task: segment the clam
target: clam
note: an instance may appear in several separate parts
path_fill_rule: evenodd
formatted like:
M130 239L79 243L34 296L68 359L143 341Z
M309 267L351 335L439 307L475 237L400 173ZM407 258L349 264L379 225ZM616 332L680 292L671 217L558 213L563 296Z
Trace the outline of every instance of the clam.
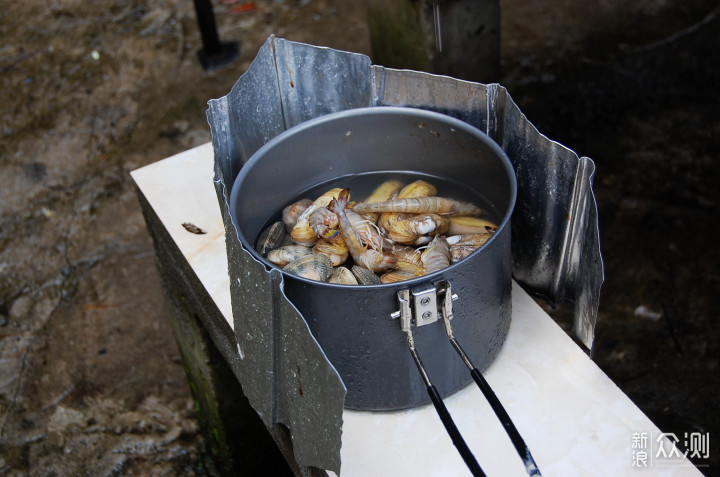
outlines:
M259 236L256 246L256 251L264 257L271 250L278 247L283 240L286 233L283 222L278 221L266 228Z
M328 280L332 273L333 269L332 263L329 257L325 255L313 253L300 258L286 265L283 269L289 273L312 280L320 281L324 282Z
M336 268L335 268L328 281L330 283L338 284L357 285L358 282L354 274L346 267L341 266Z
M285 245L272 250L267 255L268 260L274 264L282 267L302 257L313 253L310 248L298 245Z
M282 212L282 221L284 224L287 232L290 233L292 229L296 224L298 219L302 214L313 202L311 199L305 198L291 204L284 208Z
M344 239L341 235L337 235L329 238L322 238L318 240L311 250L315 253L318 253L326 255L331 259L333 266L338 266L344 264L350 254L346 243Z
M358 283L364 285L369 285L382 284L380 278L373 272L363 267L357 265L353 265L351 269L353 274L357 279Z

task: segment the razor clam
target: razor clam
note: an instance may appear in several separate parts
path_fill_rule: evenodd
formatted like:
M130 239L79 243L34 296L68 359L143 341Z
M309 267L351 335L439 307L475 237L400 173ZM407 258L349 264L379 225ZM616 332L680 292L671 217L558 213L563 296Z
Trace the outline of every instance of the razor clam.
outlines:
M335 268L328 281L330 283L338 284L357 285L358 282L354 274L346 267L342 266Z
M388 180L379 185L365 200L364 202L382 202L394 198L403 187L403 183L397 180ZM373 223L377 223L379 217L379 213L369 213L364 216Z
M286 265L283 270L295 275L312 280L326 282L329 278L333 270L333 266L329 257L325 255L312 253L296 260Z
M256 245L256 251L263 256L266 256L269 251L279 246L283 240L286 233L284 224L280 221L278 221L266 228L261 234Z
M486 219L476 217L459 216L449 218L450 223L447 232L448 235L463 235L481 233L494 233L498 228L496 224Z
M357 265L353 265L351 269L353 274L357 279L358 283L364 285L369 285L382 284L378 275L368 269Z

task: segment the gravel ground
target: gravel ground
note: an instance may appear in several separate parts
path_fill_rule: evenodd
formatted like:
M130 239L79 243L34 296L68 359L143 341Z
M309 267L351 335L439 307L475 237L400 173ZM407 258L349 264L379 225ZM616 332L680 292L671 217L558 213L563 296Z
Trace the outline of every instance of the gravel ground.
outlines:
M165 310L152 248L128 172L211 139L205 118L206 100L226 94L269 35L371 55L364 3L323 0L255 1L250 11L239 8L244 2L215 2L214 7L221 39L240 41L241 57L227 69L208 74L198 63L196 53L201 45L191 1L4 1L0 10L0 323L0 475L204 475L204 449L190 392ZM677 433L710 432L711 458L695 460L707 475L718 474L718 328L715 324L720 288L718 233L720 126L718 119L720 67L709 59L718 57L720 12L714 1L645 0L631 5L615 0L584 4L562 0L537 2L502 1L502 81L522 110L544 134L595 160L597 167L595 182L606 271L593 358L662 430ZM561 305L549 312L566 328L572 308Z

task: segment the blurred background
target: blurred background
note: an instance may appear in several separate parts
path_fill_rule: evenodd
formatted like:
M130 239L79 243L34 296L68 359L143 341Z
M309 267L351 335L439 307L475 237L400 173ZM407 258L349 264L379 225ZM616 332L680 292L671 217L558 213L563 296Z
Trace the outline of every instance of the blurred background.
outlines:
M666 433L710 433L710 458L694 459L706 475L718 475L718 316L720 287L719 209L720 139L720 65L720 6L711 0L601 0L596 2L499 0L495 30L443 18L443 53L425 43L432 31L405 45L410 26L398 26L399 38L386 25L402 25L398 2L429 14L418 2L313 0L212 0L219 39L238 43L239 55L222 69L205 70L197 54L203 47L194 4L188 0L30 0L23 2L0 1L0 423L0 475L207 475L207 451L166 311L153 253L129 171L211 140L205 113L207 100L227 94L269 35L369 55L375 64L435 71L479 82L500 82L541 133L596 161L595 189L605 270L593 360ZM467 31L498 53L484 68L473 68L489 51L474 51L479 40L454 43ZM542 306L569 332L572 305Z

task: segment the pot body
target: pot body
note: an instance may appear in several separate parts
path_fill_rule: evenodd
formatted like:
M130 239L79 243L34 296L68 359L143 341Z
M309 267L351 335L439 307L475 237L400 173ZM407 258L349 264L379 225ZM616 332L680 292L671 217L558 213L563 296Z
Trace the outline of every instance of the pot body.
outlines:
M230 211L240 239L247 250L269 267L274 266L254 251L255 241L263 229L284 206L305 196L308 191L326 183L342 187L342 178L352 179L367 174L379 174L379 180L399 174L411 173L431 182L436 178L446 185L439 195L457 198L449 188L479 193L488 200L483 204L498 221L499 229L484 246L465 259L430 275L392 284L365 286L336 285L308 280L284 272L284 293L305 319L311 331L347 388L345 407L363 410L391 410L409 408L430 402L423 382L408 350L405 336L397 319L390 318L399 308L397 291L446 280L458 298L453 304L453 328L455 336L478 369L484 370L498 354L508 332L511 314L511 255L510 218L515 203L516 185L513 169L502 149L478 129L451 117L421 109L390 107L373 107L343 111L310 120L284 132L259 149L243 167L233 185L230 201ZM441 394L445 397L472 382L469 372L448 341L442 321L424 326L412 327L415 344L431 379Z

